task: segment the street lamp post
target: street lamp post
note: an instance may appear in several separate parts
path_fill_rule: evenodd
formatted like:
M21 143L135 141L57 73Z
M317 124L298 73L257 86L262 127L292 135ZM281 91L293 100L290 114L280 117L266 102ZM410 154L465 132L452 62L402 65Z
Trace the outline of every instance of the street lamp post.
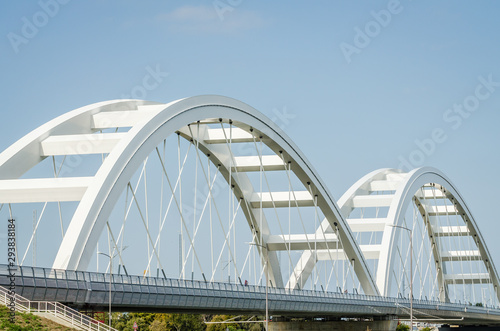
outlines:
M396 225L389 225L389 226L403 229L409 231L410 235L410 326L411 330L413 330L413 250L412 237L413 239L412 233L412 229L407 228L407 227Z
M112 318L112 314L111 316L112 310L112 264L113 258L117 256L118 254L111 256L108 254L102 252L98 252L98 254L104 255L110 259L110 268L109 287L109 316L108 321L110 329L111 328ZM127 246L125 246L122 250L122 252L127 248L129 247Z
M266 323L265 321L266 331L270 330L269 329L268 327L269 317L269 311L268 296L268 292L269 274L269 268L268 263L269 259L267 257L265 265L266 271Z
M269 260L267 253L266 255L266 259L264 267L266 271L266 296L265 301L266 307L265 305L266 314L265 323L265 327L266 331L270 329L268 327L269 317L269 313L268 294L269 272L269 268L268 264ZM258 246L267 250L267 247L264 246L253 242L247 244Z
M114 255L113 257L105 253L101 252L97 253L106 256L110 259L110 268L109 287L109 315L108 319L110 329L111 328L112 318L111 311L112 313L112 292L111 288L112 284L112 262L113 258L117 255Z

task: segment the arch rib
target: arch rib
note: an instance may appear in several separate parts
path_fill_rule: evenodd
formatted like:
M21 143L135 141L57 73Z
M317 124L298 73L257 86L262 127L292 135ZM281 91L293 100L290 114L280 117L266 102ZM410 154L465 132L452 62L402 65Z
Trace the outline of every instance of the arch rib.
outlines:
M403 226L404 213L414 198L418 198L417 191L425 185L431 184L442 189L443 195L448 199L455 202L455 207L464 220L471 236L475 238L481 258L485 264L492 282L495 289L498 289L499 282L498 274L492 260L476 222L472 214L462 196L458 191L450 180L441 172L435 168L427 167L412 170L397 190L389 211L388 218L390 224ZM393 246L397 239L394 228L390 228L384 231L381 254L377 272L377 285L383 295L388 295L391 279L389 275L394 262ZM440 299L443 301L449 301L448 291L445 283L444 266L443 259L440 255L438 245L434 245L433 255L438 264L438 274L440 286L444 287L440 291ZM419 212L424 215L430 211L425 209L422 203L419 207ZM436 231L434 230L429 235L430 239L435 243ZM496 291L496 296L500 299L498 291Z
M377 294L375 283L369 273L362 254L328 190L304 156L283 132L268 119L251 107L234 99L217 96L200 96L176 101L166 105L138 100L118 100L99 103L74 110L51 121L35 130L14 144L0 155L0 179L17 179L34 166L52 154L69 155L83 153L62 150L62 144L71 142L75 146L84 141L85 136L107 128L117 127L116 122L134 125L126 134L109 137L109 143L89 152L110 152L86 189L67 230L53 265L56 268L79 270L86 269L97 242L114 205L134 172L162 139L190 123L206 119L231 119L247 132L252 128L264 136L265 144L278 155L287 160L293 161L290 168L306 187L310 187L311 195L317 197L317 204L331 224L339 223L339 236L343 239L345 251L349 258L356 261L355 270L366 294ZM134 119L123 119L131 110L148 105L155 105L159 111L142 111L144 118L137 113L133 114ZM268 167L279 167L278 161L271 160ZM69 135L82 135L75 138ZM244 186L240 191L245 194ZM275 273L275 278L282 277ZM277 279L275 286L280 283Z
M445 198L455 202L453 209L465 219L466 226L451 226L434 229L429 223L428 228L428 237L432 242L432 252L434 259L437 263L437 275L440 286L440 301L450 301L445 279L467 283L478 281L486 278L491 279L498 298L498 275L488 250L480 233L476 222L461 195L448 178L437 169L426 167L406 173L396 169L382 169L374 171L364 176L348 189L338 202L342 215L355 233L364 231L363 227L367 227L373 231L383 231L382 243L378 245L372 245L374 249L379 249L378 264L376 272L376 281L379 292L385 296L390 296L391 280L390 274L394 265L394 246L398 239L396 229L390 225L403 226L406 210L411 203L415 203L421 215L432 214L449 213L451 206L446 207L446 212L436 207L428 208L421 201L429 193L424 192L422 196L418 194L419 189L427 185L431 184L439 188L438 194L440 198ZM359 197L367 196L376 191L389 191L393 192L387 216L383 218L368 219L350 219L349 216L356 206L356 200L360 201ZM487 275L477 275L478 279L472 279L474 275L464 275L463 279L457 280L460 275L452 275L446 276L444 262L458 260L465 257L473 261L482 260L488 271ZM447 251L441 256L440 248L435 242L435 237L451 234L462 236L469 235L474 237L479 249L470 251ZM289 279L288 287L293 288L306 282L316 262L316 257L306 250L295 267L300 276L299 280ZM316 232L330 233L335 232L325 219Z

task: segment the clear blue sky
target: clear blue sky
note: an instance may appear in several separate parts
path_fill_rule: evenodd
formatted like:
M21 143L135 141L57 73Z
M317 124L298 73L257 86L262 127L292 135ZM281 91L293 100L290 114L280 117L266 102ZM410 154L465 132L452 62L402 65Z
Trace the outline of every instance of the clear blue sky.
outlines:
M291 116L284 125L287 133L305 153L337 199L356 180L370 171L384 167L398 167L401 157L408 160L417 147L415 140L423 141L430 138L434 129L441 129L441 139L427 155L413 164L436 166L448 175L465 198L477 220L498 268L500 264L499 220L495 210L500 177L498 172L500 132L497 128L500 118L500 65L499 19L500 3L495 1L365 1L252 1L222 0L216 3L227 3L217 10L212 1L201 1L59 0L68 3L45 8L53 15L39 14L43 9L38 1L3 1L0 12L0 66L2 95L0 149L4 149L34 128L65 112L91 103L126 96L140 83L150 67L170 74L154 89L147 92L146 99L165 102L198 94L220 94L239 99L253 106L272 118L285 109ZM454 104L462 105L466 100L471 111L452 113ZM479 89L481 101L476 96L480 77L494 82Z

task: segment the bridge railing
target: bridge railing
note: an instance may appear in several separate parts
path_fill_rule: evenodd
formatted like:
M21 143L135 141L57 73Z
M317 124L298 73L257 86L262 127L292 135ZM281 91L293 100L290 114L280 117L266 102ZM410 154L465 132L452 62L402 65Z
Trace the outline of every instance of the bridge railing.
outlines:
M16 282L19 286L32 287L40 289L47 288L56 288L77 289L85 291L98 290L103 292L109 290L110 275L96 272L72 271L35 267L23 266L18 268L18 275ZM124 275L112 275L112 292L123 291L125 286L140 286L138 291L161 287L179 290L185 289L194 290L206 290L231 292L235 298L250 294L260 298L264 296L266 291L266 286L246 285L165 278ZM372 296L362 294L337 292L289 289L269 287L268 291L271 299L280 300L292 296L324 299L353 300L364 301L368 304L378 305L382 304L403 307L409 307L410 300L406 298L400 298ZM500 315L499 307L479 307L464 303L457 303L443 302L436 300L413 299L414 306L420 305L440 307L457 311L472 311L480 313L495 314ZM0 276L8 274L8 266L0 264ZM57 301L72 302L70 298Z
M111 328L107 325L81 313L71 308L57 302L32 301L30 304L30 312L46 313L50 314L54 316L63 320L72 325L83 326L86 330L107 331L115 331L115 329Z
M14 294L15 309L18 311L25 313L29 313L30 311L30 301L21 296L17 294ZM0 286L0 304L2 304L8 306L11 301L12 295L10 295L8 290L7 289Z

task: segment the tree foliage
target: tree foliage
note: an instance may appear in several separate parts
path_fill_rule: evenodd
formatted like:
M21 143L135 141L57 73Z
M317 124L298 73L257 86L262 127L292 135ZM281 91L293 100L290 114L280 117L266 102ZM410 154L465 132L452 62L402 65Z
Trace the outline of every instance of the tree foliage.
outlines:
M396 329L396 331L406 331L410 330L410 327L408 325L404 324L399 324Z
M227 321L236 317L231 315L208 315L186 314L174 314L166 313L162 314L156 313L117 313L113 315L113 327L120 331L134 331L133 326L137 322L138 331L224 331L228 330L233 331L262 331L263 327L261 323L237 323L237 321L248 321L252 316L240 316L232 323L210 324L205 324L205 321L214 322L220 322ZM262 316L258 318L262 321Z
M205 326L202 315L190 314L158 314L157 319L161 319L165 322L166 328L165 330L172 331L201 331L205 330Z
M137 323L138 331L204 331L206 328L202 315L188 314L169 314L147 313L125 313L115 319L114 327L120 331L134 331L133 327L134 323Z
M121 314L118 318L114 320L113 327L121 331L134 331L133 326L136 322L139 331L145 331L149 330L149 326L154 322L155 318L155 314L145 313L124 313L126 314Z
M237 323L237 321L247 321L251 319L251 316L240 316L238 319L234 319L235 323L213 324L208 324L206 331L225 331L228 329L231 331L262 331L263 329L262 324L258 323ZM215 315L208 318L212 322L219 322L228 321L234 318L236 316L228 315ZM264 318L260 317L259 319L261 320Z

